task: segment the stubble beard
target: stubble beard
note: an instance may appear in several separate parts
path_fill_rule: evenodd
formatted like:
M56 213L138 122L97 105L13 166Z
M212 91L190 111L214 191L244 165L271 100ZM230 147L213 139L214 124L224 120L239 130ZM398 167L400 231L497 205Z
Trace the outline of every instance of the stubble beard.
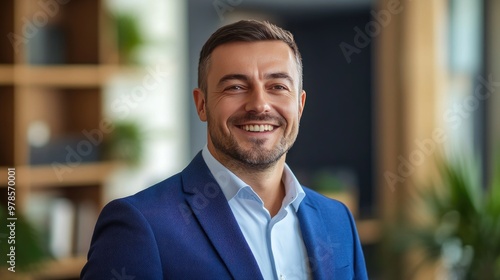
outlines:
M207 111L208 125L208 130L213 146L228 159L233 161L230 163L235 167L239 167L248 170L262 171L273 167L290 149L295 141L298 132L298 128L287 137L283 136L275 147L268 149L263 147L267 139L251 138L250 140L251 148L243 148L238 142L233 135L224 135L211 118ZM241 123L241 120L266 120L273 119L280 123L280 128L285 126L286 122L283 118L270 117L266 116L247 115L237 119L230 119L227 123Z

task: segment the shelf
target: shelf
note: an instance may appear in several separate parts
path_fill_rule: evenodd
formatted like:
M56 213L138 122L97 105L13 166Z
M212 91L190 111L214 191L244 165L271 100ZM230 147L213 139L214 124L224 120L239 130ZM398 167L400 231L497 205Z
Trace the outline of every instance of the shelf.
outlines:
M88 65L75 65L53 66L23 66L15 66L14 73L14 80L16 84L23 85L37 86L82 87L100 86L102 82L99 71L99 67ZM64 76L64 80L60 78Z
M67 167L69 171L61 174L62 180L60 180L54 168L50 165L36 166L24 166L16 167L16 183L17 187L26 187L29 183L31 189L43 189L49 187L70 187L99 184L103 182L110 173L112 171L120 166L121 164L117 162L100 162L96 163L83 163L78 166L73 168ZM8 182L7 175L7 169L14 166L0 166L0 187L6 187Z
M64 87L93 87L100 86L108 78L102 76L101 69L99 66L91 65L72 65L50 66L26 66L22 65L20 66L15 66L14 73L14 79L15 83L20 85ZM64 76L64 80L60 78Z
M35 279L68 279L79 278L81 270L86 262L86 257L75 257L52 261L43 264L39 272L33 273L32 276Z
M81 65L69 64L67 65L45 65L41 66L27 65L18 65L14 66L0 65L0 84L14 84L22 86L62 87L74 88L91 87L99 87L103 85L114 75L118 73L133 74L138 74L143 75L147 73L142 67L124 67L117 65Z
M366 220L360 220L356 221L356 224L359 236L362 244L372 244L377 242L381 240L382 230L381 225L379 220L373 219L368 219Z
M40 86L47 87L69 87L73 88L84 87L98 87L103 85L116 74L137 75L144 75L148 74L146 70L139 66L122 66L114 64L104 65L46 65L42 66L26 65L17 65L13 66L8 64L0 64L0 85Z
M16 168L17 180L21 186L30 185L31 190L42 189L53 187L63 187L67 188L77 186L99 184L103 182L110 173L113 170L119 166L119 163L115 162L99 162L97 163L83 163L73 168L66 165L59 167L63 169L58 169L50 165L36 166L23 166ZM55 170L61 170L58 172Z

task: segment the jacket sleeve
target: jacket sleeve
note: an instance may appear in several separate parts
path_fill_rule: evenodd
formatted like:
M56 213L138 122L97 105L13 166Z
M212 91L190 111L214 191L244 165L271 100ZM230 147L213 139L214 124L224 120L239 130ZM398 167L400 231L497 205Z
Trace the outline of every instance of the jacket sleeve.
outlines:
M88 256L88 260L81 273L81 279L85 280L90 279L94 280L103 279L163 279L160 257L155 238L148 222L139 210L124 199L111 201L102 211L96 224Z

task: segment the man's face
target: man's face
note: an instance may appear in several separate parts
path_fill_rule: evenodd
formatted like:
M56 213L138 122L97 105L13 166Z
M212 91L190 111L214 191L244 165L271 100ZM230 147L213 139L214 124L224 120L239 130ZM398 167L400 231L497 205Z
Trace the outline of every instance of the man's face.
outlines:
M214 156L224 164L235 164L234 159L238 163L248 167L264 169L285 158L284 156L294 143L298 133L299 122L305 102L305 92L298 92L299 77L294 55L290 48L283 41L261 41L257 42L234 42L219 46L212 52L208 69L207 84L207 94L198 89L194 90L195 101L200 119L208 122L208 147Z

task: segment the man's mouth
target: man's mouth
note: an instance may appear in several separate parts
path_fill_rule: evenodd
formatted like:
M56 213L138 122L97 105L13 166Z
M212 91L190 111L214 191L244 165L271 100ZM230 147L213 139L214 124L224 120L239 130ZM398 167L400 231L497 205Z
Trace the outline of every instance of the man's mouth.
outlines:
M240 128L246 131L253 132L262 132L273 131L275 127L273 125L263 124L249 124L245 125L241 125Z

